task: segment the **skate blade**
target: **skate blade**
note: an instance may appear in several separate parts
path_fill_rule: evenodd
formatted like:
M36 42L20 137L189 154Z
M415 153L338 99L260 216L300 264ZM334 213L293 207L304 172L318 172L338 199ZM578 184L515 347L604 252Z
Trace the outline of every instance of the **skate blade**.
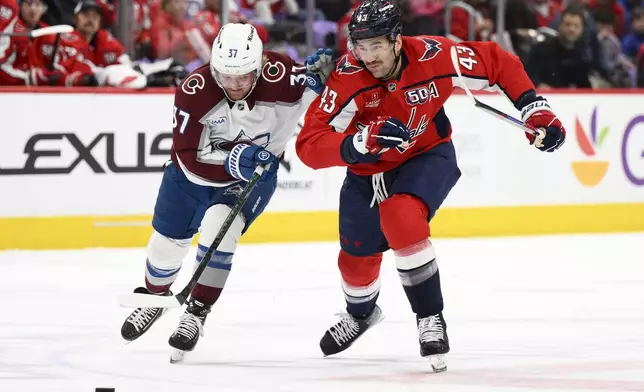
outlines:
M180 362L184 359L185 353L186 352L181 350L175 349L173 347L170 357L170 363L172 364Z
M430 361L431 366L434 373L441 373L447 370L447 366L444 354L440 354L436 355L433 355L428 357Z

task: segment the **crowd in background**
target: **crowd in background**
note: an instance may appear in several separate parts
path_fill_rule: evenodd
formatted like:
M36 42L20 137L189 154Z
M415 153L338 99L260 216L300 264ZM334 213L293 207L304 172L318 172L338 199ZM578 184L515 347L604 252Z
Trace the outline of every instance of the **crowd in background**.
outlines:
M75 26L74 33L33 39L0 37L0 85L47 85L70 86L105 85L131 87L138 75L144 75L147 86L166 86L175 84L190 71L209 61L211 46L219 30L221 1L228 1L229 21L254 24L267 49L283 52L301 62L308 53L305 23L306 0L131 0L133 8L132 47L127 50L112 34L118 27L119 0L0 0L0 30L7 28L13 9L19 18L12 27L15 32L51 25L68 24ZM455 40L493 40L520 57L531 79L540 87L568 88L644 87L644 0L505 0L505 18L497 21L497 0L398 0L404 19L403 35L445 35ZM338 56L347 50L347 25L358 0L316 0L315 16L312 28L314 47L332 47ZM504 27L502 34L498 34L499 23Z

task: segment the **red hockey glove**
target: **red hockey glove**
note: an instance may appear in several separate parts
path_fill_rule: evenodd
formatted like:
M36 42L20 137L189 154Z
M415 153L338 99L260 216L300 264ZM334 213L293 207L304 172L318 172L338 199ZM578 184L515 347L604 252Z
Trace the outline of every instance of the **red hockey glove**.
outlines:
M344 160L349 164L358 163L373 163L377 162L379 158L379 154L391 148L401 146L405 146L411 138L409 129L402 122L395 118L387 116L379 116L376 120L372 121L368 126L362 128L359 132L352 136L348 136L344 141L342 145L341 152Z
M527 126L535 130L539 131L540 135L537 136L526 133L526 136L530 142L532 144L541 151L552 152L561 147L565 141L566 132L561 122L551 110L547 102L543 99L539 99L525 106L522 110L522 119Z

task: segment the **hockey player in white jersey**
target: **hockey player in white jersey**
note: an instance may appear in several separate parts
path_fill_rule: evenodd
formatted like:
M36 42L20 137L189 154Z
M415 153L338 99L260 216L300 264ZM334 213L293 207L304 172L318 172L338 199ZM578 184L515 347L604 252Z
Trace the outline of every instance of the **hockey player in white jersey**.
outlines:
M305 85L305 69L286 56L275 52L265 51L254 27L248 24L228 24L223 26L213 45L211 62L192 72L176 90L174 103L172 161L165 168L154 211L152 224L154 231L149 241L145 269L145 286L135 289L136 293L172 295L170 288L177 276L183 259L189 250L193 236L201 229L196 263L199 263L256 167L271 163L270 169L266 170L208 264L187 302L187 307L168 343L172 346L171 363L181 360L185 352L193 350L203 332L204 322L221 293L230 272L238 240L265 208L276 188L278 161L293 134L299 119L315 96ZM121 332L123 338L131 342L141 336L164 313L162 308L137 308L124 322Z

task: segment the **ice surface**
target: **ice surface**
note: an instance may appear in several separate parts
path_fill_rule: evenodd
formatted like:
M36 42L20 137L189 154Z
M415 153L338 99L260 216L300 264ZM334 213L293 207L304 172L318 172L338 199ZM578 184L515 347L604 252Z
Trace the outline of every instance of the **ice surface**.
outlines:
M123 343L118 330L131 310L118 307L117 296L143 283L145 249L110 249L71 251L31 252L18 251L0 252L0 304L3 311L0 324L0 392L93 392L96 387L116 387L116 392L137 391L226 391L358 392L421 391L470 392L535 391L644 391L644 233L639 234L480 239L434 240L441 274L452 351L448 356L448 372L431 375L428 361L419 356L415 322L400 283L389 251L383 263L380 303L386 320L364 335L352 348L334 357L323 358L317 345L325 329L337 320L333 315L345 308L336 264L337 244L240 245L228 284L205 325L205 336L181 364L170 365L167 341L182 310L170 310L146 335L129 345ZM193 249L175 287L182 287L192 271Z

